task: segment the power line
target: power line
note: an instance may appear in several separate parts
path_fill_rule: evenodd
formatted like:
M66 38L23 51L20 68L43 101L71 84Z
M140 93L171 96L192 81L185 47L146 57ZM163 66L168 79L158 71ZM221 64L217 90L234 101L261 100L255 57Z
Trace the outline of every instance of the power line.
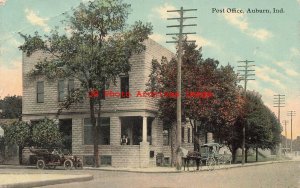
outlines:
M184 13L188 11L195 11L198 9L184 9L181 6L180 10L169 10L166 12L178 12L180 17L176 18L169 18L166 20L177 20L179 23L179 25L170 25L166 27L169 28L179 28L179 33L169 33L166 35L176 35L178 36L178 40L172 41L165 41L168 43L178 43L178 51L177 72L177 90L178 94L177 101L177 126L176 130L177 134L176 137L177 151L179 151L179 150L181 146L181 116L182 118L181 103L182 99L181 98L181 74L182 54L182 49L183 35L194 34L196 33L194 32L188 32L184 33L183 30L184 27L196 26L196 24L185 24L184 26L183 22L188 19L193 19L198 17L184 17ZM181 170L181 156L179 152L178 152L176 154L176 168L177 170ZM194 41L185 41L188 42L196 42Z
M254 62L255 61L244 60L246 61L238 61L238 63L242 63L245 65L240 65L236 67L242 68L237 71L244 73L243 74L238 76L238 77L240 81L243 80L244 82L244 97L246 100L247 82L250 80L256 80L248 77L255 76L255 74L250 72L254 72L255 71L254 69L250 69L250 67L254 67L256 65L250 64ZM245 137L246 135L245 124L244 122L242 129L242 165L246 164L245 163Z

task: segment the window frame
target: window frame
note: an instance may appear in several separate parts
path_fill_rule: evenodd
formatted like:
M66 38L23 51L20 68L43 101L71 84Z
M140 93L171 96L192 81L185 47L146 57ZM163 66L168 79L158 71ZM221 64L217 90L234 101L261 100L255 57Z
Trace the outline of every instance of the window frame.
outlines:
M45 98L44 93L44 81L37 81L36 90L36 99L37 103L44 103L44 96ZM41 87L42 85L42 89L39 89L39 84L42 84ZM41 97L42 95L42 99ZM43 91L40 91L41 90Z
M120 77L120 98L129 98L130 96L130 84L129 75L123 75L121 76ZM127 79L128 85L127 83L124 87L122 84L122 82L123 84L122 79ZM126 86L128 86L127 90L126 91ZM123 92L125 93L123 96L122 93ZM128 94L127 96L126 94L127 92ZM124 88L124 92L123 90Z
M64 92L65 88L65 81L61 79L59 80L58 81L57 90L58 102L63 102L65 97L65 90Z
M68 88L68 95L70 95L73 90L74 92L75 87L75 83L74 79L68 79L68 83L67 88L68 86L67 90Z

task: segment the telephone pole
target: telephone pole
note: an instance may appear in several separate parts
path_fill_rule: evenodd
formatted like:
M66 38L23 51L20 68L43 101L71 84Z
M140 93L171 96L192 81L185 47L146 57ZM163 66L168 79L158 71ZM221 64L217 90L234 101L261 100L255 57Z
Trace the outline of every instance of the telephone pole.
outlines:
M272 107L277 107L278 109L278 121L281 125L280 116L280 108L283 107L284 107L285 103L285 95L280 94L276 94L275 96L274 94L274 106ZM280 156L281 154L281 141L277 147L280 147L274 150L276 150L276 154Z
M255 71L254 69L250 69L250 67L256 66L250 63L252 63L255 61L244 60L246 61L238 61L238 63L242 63L245 64L237 67L241 68L243 68L237 71L242 72L241 76L240 74L239 76L239 80L243 80L244 82L244 97L246 100L247 83L250 80L256 80L248 77L254 76L256 75L252 73L250 73ZM242 165L246 164L245 163L245 140L246 132L245 130L246 126L247 125L243 124L242 131Z
M275 95L274 96L274 106L272 107L277 107L278 109L278 120L280 123L280 108L282 107L286 107L284 106L285 104L285 95L279 94Z
M291 137L290 150L292 154L292 146L293 138L292 131L293 133L292 124L293 116L297 115L296 114L296 111L288 111L288 114L286 115L290 116L291 120Z
M287 125L288 121L286 120L283 121L283 122L285 126L285 147L286 151L288 146L287 145Z
M177 20L179 23L179 25L171 25L166 27L169 28L179 28L179 33L169 33L166 35L173 35L178 36L177 40L175 41L167 41L167 43L178 43L178 48L177 75L177 91L178 95L177 100L177 113L176 142L177 147L176 149L177 153L176 154L176 168L177 170L181 170L181 156L179 152L178 152L181 146L181 118L182 114L181 107L181 74L182 54L182 49L183 35L193 34L197 34L194 32L183 32L184 27L194 26L198 26L195 24L183 24L184 21L188 19L194 19L198 17L184 17L184 13L188 11L197 11L197 9L184 9L181 6L180 10L169 10L166 12L175 12L179 13L179 17L177 18L169 18L166 20ZM188 42L196 42L194 41L185 41Z

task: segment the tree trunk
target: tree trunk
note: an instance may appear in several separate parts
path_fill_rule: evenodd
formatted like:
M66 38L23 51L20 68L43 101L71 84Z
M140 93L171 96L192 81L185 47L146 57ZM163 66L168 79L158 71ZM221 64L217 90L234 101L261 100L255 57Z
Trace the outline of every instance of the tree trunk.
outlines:
M236 163L236 158L237 148L232 148L232 163Z
M91 96L90 98L90 113L91 121L93 129L93 137L94 153L94 167L98 167L100 166L99 163L99 158L98 143L98 139L99 141L98 137L99 133L98 135L98 129L96 124L95 111L94 109L95 103L94 99Z
M248 157L247 159L249 148L245 148L245 163L249 162L247 161Z
M258 162L258 148L256 148L256 162Z
M24 147L25 146L18 146L19 152L18 151L19 157L19 164L22 165L23 165L22 160L22 151Z

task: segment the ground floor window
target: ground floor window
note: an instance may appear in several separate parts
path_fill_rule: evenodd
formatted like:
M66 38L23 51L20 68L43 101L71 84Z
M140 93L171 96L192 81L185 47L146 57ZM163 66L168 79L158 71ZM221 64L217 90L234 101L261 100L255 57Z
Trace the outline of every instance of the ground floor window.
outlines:
M120 144L125 145L139 145L142 140L142 125L143 121L142 117L122 117L121 120L121 133ZM126 143L123 143L122 141L125 136L126 140Z
M101 155L100 158L101 165L105 165L110 166L112 165L112 157L109 155Z
M165 122L163 125L163 145L168 146L169 144L169 139L170 141L169 134L170 136L169 131L170 131L169 127Z
M99 137L98 144L101 145L109 145L110 143L110 118L108 117L103 117L99 120L97 121ZM92 125L91 120L90 118L85 118L84 121L84 145L93 145L93 129Z
M62 134L63 153L72 153L72 119L59 119L59 129Z

